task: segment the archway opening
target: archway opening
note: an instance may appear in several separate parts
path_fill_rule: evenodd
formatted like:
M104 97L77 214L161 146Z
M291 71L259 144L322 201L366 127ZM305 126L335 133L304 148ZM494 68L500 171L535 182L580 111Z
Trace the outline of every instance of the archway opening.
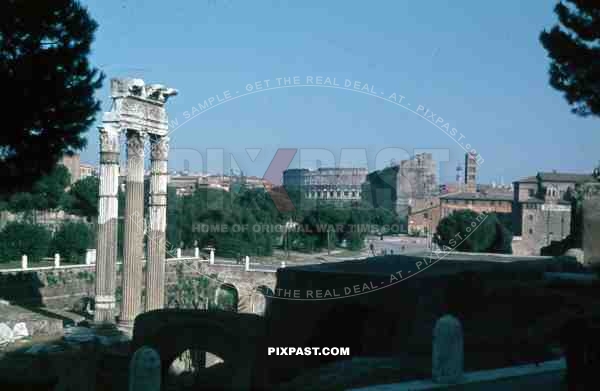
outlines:
M169 368L166 383L167 387L180 390L195 390L209 379L214 378L216 373L223 371L225 364L224 360L217 354L197 349L187 349L174 359Z

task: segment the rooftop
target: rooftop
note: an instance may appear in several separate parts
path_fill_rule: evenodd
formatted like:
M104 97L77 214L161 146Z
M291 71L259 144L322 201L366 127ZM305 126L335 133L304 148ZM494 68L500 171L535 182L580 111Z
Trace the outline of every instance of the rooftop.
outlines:
M513 195L505 192L499 193L489 192L491 193L476 192L478 193L466 192L457 193L440 196L440 199L466 200L475 200L498 201L513 201Z
M579 183L591 181L595 181L595 178L591 174L571 173L559 172L553 171L555 172L540 172L534 176L529 176L518 180L515 182L524 183L537 183L539 178L543 181L552 182L568 182Z
M523 183L537 183L537 176L529 176L524 178L523 178L516 181L516 182Z
M542 181L557 182L573 182L578 183L591 181L595 181L595 178L590 174L569 173L551 172L539 172L538 176Z

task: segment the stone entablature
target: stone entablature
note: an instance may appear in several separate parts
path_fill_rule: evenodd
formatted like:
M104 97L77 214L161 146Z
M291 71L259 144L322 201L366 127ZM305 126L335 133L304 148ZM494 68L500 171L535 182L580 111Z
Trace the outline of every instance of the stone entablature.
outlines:
M119 129L127 129L164 136L168 133L168 121L166 111L164 105L169 97L177 95L177 90L158 84L146 85L142 79L111 79L111 97L113 100L113 106L110 112L104 113L103 122L106 125L111 124Z

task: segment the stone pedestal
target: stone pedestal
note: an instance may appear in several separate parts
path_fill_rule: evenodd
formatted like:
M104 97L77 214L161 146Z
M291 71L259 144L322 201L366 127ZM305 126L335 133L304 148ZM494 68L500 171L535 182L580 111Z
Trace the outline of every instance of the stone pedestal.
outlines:
M161 363L159 354L153 349L149 347L143 346L135 352L131 360L129 375L129 391L160 391L161 387Z
M118 186L119 164L119 130L111 127L100 128L100 142L99 193L97 246L95 304L94 321L98 323L115 323L115 294L117 246L118 238Z
M451 315L445 315L438 320L435 326L433 334L432 376L433 380L438 383L450 384L460 382L463 376L464 362L464 348L462 328L460 321Z
M142 248L144 220L143 204L144 188L144 139L145 135L137 131L129 131L127 135L127 170L125 216L124 227L124 252L123 275L123 298L121 316L118 323L123 327L132 327L136 316L141 312L142 263Z

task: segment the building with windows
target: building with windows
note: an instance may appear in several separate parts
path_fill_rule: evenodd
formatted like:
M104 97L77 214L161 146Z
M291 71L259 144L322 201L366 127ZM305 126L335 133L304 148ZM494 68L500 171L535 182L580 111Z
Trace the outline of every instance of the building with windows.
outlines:
M475 192L473 193L465 192L445 195L440 197L441 217L446 217L455 211L468 209L478 213L499 213L512 214L512 210L513 198L511 194L507 192L500 192L496 193L492 192Z
M375 206L394 210L400 217L408 218L411 209L414 205L416 200L420 200L427 199L438 194L440 190L437 183L436 166L431 153L416 154L412 159L402 161L398 164L370 173L367 178L369 199Z
M575 189L585 183L594 181L593 175L587 174L562 173L554 172L540 172L535 176L530 176L514 182L513 209L513 219L514 233L517 237L513 245L513 252L517 255L539 255L541 248L549 245L553 241L559 241L567 237L571 231L571 198Z
M92 164L81 163L80 154L65 154L58 163L64 165L67 169L70 175L71 185L79 180L89 176L97 176L98 172L96 166L90 165Z
M349 202L361 200L363 188L368 172L367 168L343 168L319 168L315 170L303 169L289 169L284 171L283 176L283 186L287 188L292 188L299 189L305 199L324 201Z

